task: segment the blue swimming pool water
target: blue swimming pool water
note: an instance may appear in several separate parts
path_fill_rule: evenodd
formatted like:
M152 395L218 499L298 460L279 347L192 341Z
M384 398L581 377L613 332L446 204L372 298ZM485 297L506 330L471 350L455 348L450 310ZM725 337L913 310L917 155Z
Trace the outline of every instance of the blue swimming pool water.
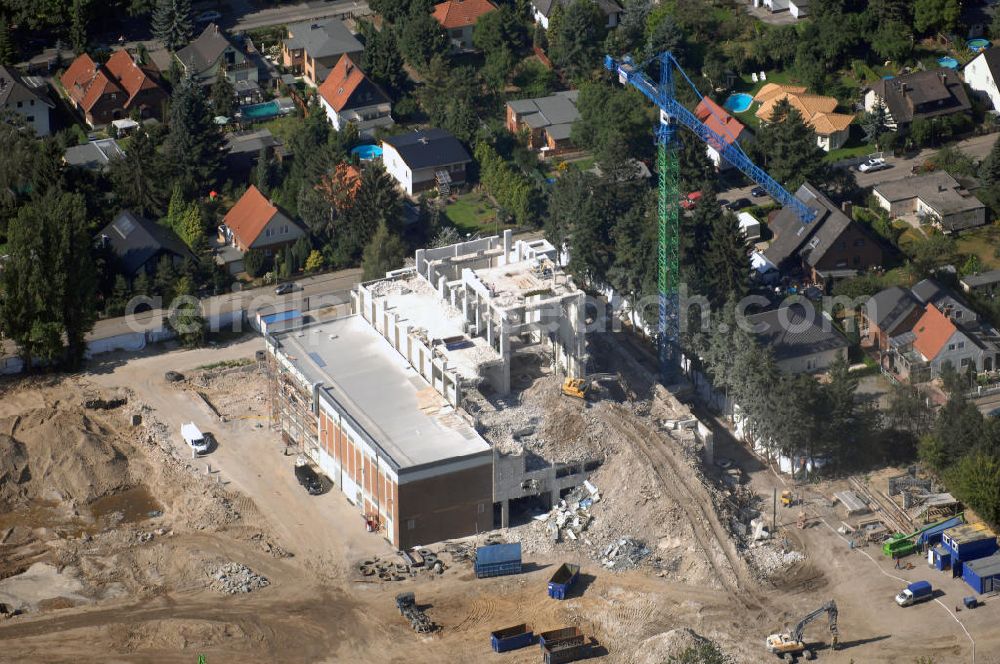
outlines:
M955 58L949 56L945 56L938 59L938 64L939 66L951 69L957 69L959 64Z
M753 102L753 98L751 95L744 93L737 93L729 96L722 107L731 112L740 113L749 109Z
M990 40L983 38L975 38L977 39L972 39L967 42L967 45L970 50L977 52L989 47L991 44Z
M241 112L244 118L254 120L261 120L275 117L281 114L281 108L277 101L272 100L267 102L242 107Z
M374 145L364 145L355 147L351 151L351 155L357 155L361 160L365 161L383 157L382 156L383 150L380 146Z

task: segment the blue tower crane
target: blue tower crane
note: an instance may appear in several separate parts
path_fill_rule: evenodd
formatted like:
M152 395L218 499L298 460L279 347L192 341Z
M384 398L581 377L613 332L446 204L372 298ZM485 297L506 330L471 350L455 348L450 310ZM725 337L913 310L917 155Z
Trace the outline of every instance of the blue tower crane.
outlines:
M676 131L678 124L687 127L702 141L717 150L722 157L767 191L775 201L794 210L803 223L809 223L815 218L815 212L785 189L746 155L733 136L727 140L702 122L675 98L674 76L677 71L701 100L702 96L670 52L665 52L637 66L628 55L619 61L609 55L605 55L605 69L617 73L620 83L635 87L654 103L660 111L660 120L656 130L657 154L657 167L659 179L658 220L659 363L662 376L665 380L671 379L679 361L680 316L679 295L680 270L679 227L680 201ZM659 62L659 81L655 82L642 70L652 59Z

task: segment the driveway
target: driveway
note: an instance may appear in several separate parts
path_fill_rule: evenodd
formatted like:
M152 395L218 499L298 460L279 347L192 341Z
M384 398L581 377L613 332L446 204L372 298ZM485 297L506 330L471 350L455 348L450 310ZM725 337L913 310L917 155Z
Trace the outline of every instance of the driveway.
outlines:
M887 156L886 160L891 168L871 173L862 173L855 171L858 185L864 188L876 186L881 183L899 180L910 176L912 168L921 164L938 153L939 149L925 149L912 158ZM987 156L1000 134L988 134L977 136L958 142L955 147L977 160L981 160Z

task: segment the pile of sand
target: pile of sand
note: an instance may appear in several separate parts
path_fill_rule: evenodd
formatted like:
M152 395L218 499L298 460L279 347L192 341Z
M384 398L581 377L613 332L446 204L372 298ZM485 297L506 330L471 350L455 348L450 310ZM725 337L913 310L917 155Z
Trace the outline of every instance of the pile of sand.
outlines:
M134 485L126 456L113 444L114 434L91 419L81 407L60 405L53 408L36 408L18 416L0 419L0 511L7 511L34 499L53 499L82 503Z

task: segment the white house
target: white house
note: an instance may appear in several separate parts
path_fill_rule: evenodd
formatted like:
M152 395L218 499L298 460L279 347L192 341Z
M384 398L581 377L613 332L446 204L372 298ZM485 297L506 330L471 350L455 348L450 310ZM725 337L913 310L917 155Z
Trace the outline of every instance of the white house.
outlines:
M531 10L534 21L547 30L549 26L549 20L556 7L562 5L564 9L573 0L531 0ZM608 19L606 24L607 28L614 28L619 24L623 10L619 3L614 0L596 0L597 5L604 11Z
M1000 110L1000 88L998 88L998 80L1000 80L1000 50L994 49L986 49L968 63L963 71L966 84L974 91L989 99L994 109Z
M437 187L444 193L450 191L451 185L462 184L466 181L466 167L473 160L457 138L443 129L434 128L390 137L384 139L382 161L386 170L409 196Z
M803 18L809 15L809 10L810 0L789 0L788 4L788 8L791 15L798 19Z
M737 219L739 223L740 229L746 239L750 242L755 242L759 240L761 236L761 225L759 220L749 213L744 211L737 212Z
M35 77L28 77L22 78L16 71L0 66L0 109L20 115L27 125L31 127L37 136L44 137L50 135L50 109L54 108L54 104L45 93L45 84L42 79Z
M391 113L391 100L381 88L366 77L349 56L345 54L340 58L318 90L321 105L335 130L339 131L349 124L354 124L362 134L372 134L377 127L387 127L393 124Z

